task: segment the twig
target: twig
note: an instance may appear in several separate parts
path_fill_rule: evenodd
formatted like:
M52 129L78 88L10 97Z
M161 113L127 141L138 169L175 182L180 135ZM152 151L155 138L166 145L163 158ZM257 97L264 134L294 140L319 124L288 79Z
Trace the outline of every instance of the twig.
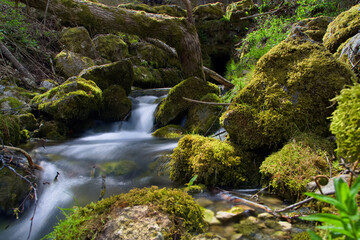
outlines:
M306 203L309 202L315 198L312 197L307 199L306 199L302 201L296 203L282 209L276 210L274 211L277 213L283 212L294 208L301 205Z
M205 73L206 74L208 75L215 80L223 85L228 88L234 88L234 84L233 84L223 77L214 71L204 66L203 65L203 69Z
M206 102L192 99L184 97L182 98L187 101L201 104L210 105L224 106L228 106L231 104L229 103L222 103L210 102Z
M33 168L38 170L42 170L44 169L40 166L34 163L31 157L27 152L20 148L9 146L7 146L3 145L0 150L2 149L6 151L6 150L15 151L22 153L26 158L31 168Z
M285 7L281 5L285 2L282 2L279 6L279 8L275 10L270 11L263 13L259 14L255 14L253 15L240 18L237 20L244 20L257 17L270 14L273 14L277 12L283 8Z
M352 181L353 175L357 166L359 162L359 160L357 160L354 164L350 172L350 176L348 186L349 184L349 188L352 184Z
M270 187L268 186L266 187L261 189L256 193L252 195L249 199L251 199L255 197L258 197L258 193L259 194L264 191L268 189Z
M51 0L48 0L47 3L44 15L44 25L46 28L46 19L49 5L50 1Z
M331 163L328 158L327 154L325 152L325 156L327 161L329 165L329 173L331 179L332 177L332 167Z
M216 117L209 128L207 130L205 134L206 137L208 133L214 125L215 123L216 122L217 122L224 109L224 107L221 108L223 109L221 109Z

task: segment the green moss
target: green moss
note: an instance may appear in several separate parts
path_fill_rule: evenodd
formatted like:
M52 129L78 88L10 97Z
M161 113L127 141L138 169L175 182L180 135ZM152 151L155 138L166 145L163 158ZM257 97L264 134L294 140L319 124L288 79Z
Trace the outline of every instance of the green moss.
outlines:
M30 139L30 132L28 130L24 129L20 131L20 142L24 143L28 140Z
M158 69L153 69L152 67L142 66L133 66L134 72L134 83L133 85L140 88L155 88L164 87L164 86L161 75Z
M38 130L34 132L35 137L43 138L47 139L56 140L65 140L68 132L69 131L67 127L62 123L57 121L44 121L40 123L39 130Z
M201 5L198 6L193 9L193 14L195 19L201 20L205 20L220 19L224 14L224 7L222 3L218 2L216 3Z
M278 195L293 200L297 200L304 197L302 194L306 189L306 184L313 180L316 175L329 175L329 166L326 157L331 156L334 148L334 144L328 140L312 134L302 134L290 141L279 151L267 157L260 167L260 172L263 176L263 185L270 185Z
M26 129L32 131L36 129L38 124L37 125L37 121L35 117L32 113L28 113L26 114L22 114L17 116L19 120L19 125L20 123L21 128Z
M148 205L155 209L163 211L169 214L174 223L174 227L165 234L165 239L172 239L176 236L178 237L182 235L187 231L194 233L200 233L204 231L205 222L203 221L202 212L199 205L188 195L180 190L163 188L151 187L152 188L134 189L126 194L122 194L105 199L96 203L92 203L84 207L76 209L73 214L69 216L55 227L53 232L48 237L51 239L92 239L103 229L106 222L117 209L139 205Z
M220 94L219 88L215 85L195 77L191 77L183 81L171 89L166 99L162 101L158 108L156 112L156 122L162 125L166 125L178 117L189 109L188 108L194 104L183 99L185 97L192 99L198 100L202 97L209 93Z
M160 5L158 6L154 6L153 9L159 14L164 14L175 17L186 17L186 11L177 5Z
M354 86L342 90L340 95L333 99L338 103L337 109L333 113L331 120L330 131L335 135L336 139L337 147L336 152L339 157L344 157L347 161L352 162L359 160L360 154L360 114L359 116L360 108L360 84L355 84Z
M252 158L251 154L242 151L229 144L220 141L216 139L203 137L196 135L185 135L179 142L177 147L174 150L170 164L171 168L171 173L170 178L175 181L184 184L190 181L193 176L198 175L197 179L197 183L202 183L208 186L230 186L234 187L247 184L250 185L256 181L256 176L255 172L257 171L252 163Z
M328 134L328 118L333 110L330 100L347 84L351 83L355 77L351 70L341 63L335 60L333 56L320 45L306 41L297 40L285 40L272 49L258 61L251 82L236 95L227 111L222 115L221 122L229 134L230 140L249 149L277 147L288 140L298 132L309 131L322 135Z
M122 120L128 115L131 110L132 106L132 102L131 101L127 96L125 91L121 86L117 85L113 85L104 90L103 95L103 107L101 113L101 119L108 121L117 121Z
M128 56L128 48L127 44L123 41L121 37L111 34L107 34L109 35L99 35L94 38L93 41L95 45L96 50L100 53L100 56L106 59L111 61L115 61L120 60Z
M66 50L62 50L59 54L56 55L55 59L56 65L56 69L59 73L68 78L69 77L75 76L81 72L84 69L91 67L95 65L94 61L90 58L89 57L85 57L80 54Z
M293 240L311 240L311 238L308 232L299 232L301 233L294 234L292 237Z
M0 108L4 108L4 106L7 111L12 111L14 112L21 111L22 106L23 108L24 103L18 100L17 98L13 97L5 97L1 99L0 100ZM7 108L10 107L10 109Z
M157 13L157 11L152 7L146 4L131 3L127 3L125 4L120 4L116 7L121 8L130 9L140 11L144 11L150 13Z
M98 165L101 170L101 174L116 176L121 176L128 175L132 173L137 169L138 169L138 165L133 161L127 160L123 160L121 161L113 162L109 162Z
M324 46L333 53L335 53L340 45L348 39L357 34L360 27L360 16L359 12L360 4L358 4L349 9L349 10L342 13L337 16L334 21L330 23L327 29L326 33L323 38Z
M179 138L185 133L185 129L178 125L175 125L171 124L166 126L165 126L156 130L156 131L152 133L152 136L164 138L168 138L172 139L175 138Z
M20 131L20 127L18 119L16 116L7 116L0 114L0 137L3 141L5 145L18 145L20 141L21 135Z

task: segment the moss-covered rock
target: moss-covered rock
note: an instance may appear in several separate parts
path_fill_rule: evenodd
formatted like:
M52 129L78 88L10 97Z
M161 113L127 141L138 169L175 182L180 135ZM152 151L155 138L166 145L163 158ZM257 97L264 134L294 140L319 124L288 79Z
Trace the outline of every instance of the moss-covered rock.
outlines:
M179 237L191 233L203 233L205 224L202 217L202 212L199 205L194 201L192 197L180 190L163 188L152 187L141 189L133 189L129 193L117 195L75 210L74 213L59 223L48 237L55 239L109 239L108 233L113 237L119 230L128 232L130 238L125 239L148 239L150 232L152 237L155 234L160 234L163 239L174 239L175 236ZM164 220L157 223L156 227L149 229L146 222L157 222L150 219L152 215ZM135 209L140 209L135 206L145 206L146 214L138 215L140 217L132 217ZM145 231L144 236L136 237L134 234L140 233ZM144 222L144 216L150 217ZM115 226L113 229L109 228L110 225ZM135 222L141 222L145 224L138 224ZM170 222L170 225L164 223ZM149 238L153 240L158 238ZM111 220L116 218L116 221ZM166 220L167 218L171 221Z
M241 20L242 17L250 16L258 12L258 8L257 7L252 0L242 0L240 1L234 2L230 4L226 7L226 12L225 14L229 19L231 23L238 23L244 20Z
M347 65L355 70L359 71L360 70L360 66L358 65L354 65L360 60L360 56L359 52L360 48L360 33L358 33L339 46L337 52L333 55L341 61L347 64Z
M330 23L324 36L323 41L325 47L333 53L335 53L340 45L348 39L358 33L360 26L360 4L354 6L348 10L338 15L333 22Z
M134 78L133 68L131 62L125 59L113 63L96 66L86 69L79 73L78 77L94 81L99 88L103 90L107 88L112 85L120 85L126 92L128 94L130 93L132 84L133 84Z
M164 86L160 72L158 69L154 69L150 67L140 66L133 66L134 74L134 86L142 88L157 88L162 87Z
M94 59L99 56L97 52L96 52L94 44L92 41L88 31L83 27L75 27L71 28L65 28L61 33L59 41L63 45L65 49L82 55L83 56L90 57L88 58Z
M199 100L204 96L209 93L213 93L219 95L220 91L218 87L215 85L195 77L191 77L183 81L171 89L167 97L161 103L158 108L156 112L156 122L163 126L169 123L183 114L194 104L183 99L185 97L192 99Z
M100 110L102 103L102 92L93 81L82 79L84 78L74 78L68 80L61 85L35 97L31 101L32 108L52 117L54 119L67 122L71 122L79 120L85 120L92 114Z
M169 139L175 138L179 138L184 134L186 130L182 127L178 125L175 125L172 124L165 126L156 130L156 131L152 133L152 136L164 138L171 138Z
M322 42L324 36L326 32L328 26L333 19L334 18L323 16L319 16L321 17L310 18L302 20L298 22L293 25L292 29L299 28L304 33L311 39L318 42ZM293 34L293 30L290 34L291 35Z
M101 119L108 121L118 121L122 120L128 115L131 110L132 106L132 102L131 101L127 96L125 91L121 86L117 85L113 85L104 90L103 93L103 108L101 112Z
M174 181L184 184L189 182L193 176L198 175L197 179L197 183L202 183L208 186L226 186L237 187L243 185L251 185L255 183L257 179L257 170L253 163L252 154L243 151L229 144L216 139L203 137L198 135L185 135L179 142L177 147L174 150L170 164L171 168L170 178Z
M83 56L80 54L66 50L63 50L63 51L56 55L55 59L56 69L60 74L67 78L78 75L82 70L91 67L95 65L94 61L91 58Z
M222 106L210 105L198 104L194 104L189 110L187 119L185 124L185 128L186 128L188 132L194 133L202 135L207 135L211 134L219 128L220 126L219 120L220 114L223 108ZM210 93L201 98L200 101L209 102L213 102L218 103L221 101L218 95Z
M186 11L177 5L160 5L158 6L154 6L153 9L159 14L164 14L175 17L186 17Z
M38 128L38 125L37 120L33 114L31 113L25 113L27 114L22 114L17 116L19 120L19 123L22 129L26 129L32 131L33 131Z
M50 121L42 121L40 124L39 129L34 132L34 137L42 138L46 139L55 140L65 140L68 134L69 130L64 123L58 121L52 120Z
M131 174L135 172L139 167L136 163L136 162L129 160L120 160L122 161L112 162L108 162L100 164L99 167L101 171L101 174L105 174L106 176L110 175L111 176L126 176Z
M18 98L10 96L2 96L4 97L0 98L0 111L1 109L3 113L4 112L12 114L25 113L29 111L30 110L29 107L26 102L23 101Z
M126 58L128 55L128 48L127 44L123 41L121 37L113 34L109 34L105 35L97 35L93 40L96 50L99 52L100 56L108 60L113 62L116 61Z
M146 4L142 3L141 4L134 2L136 3L126 3L117 5L118 8L122 8L134 10L147 12L150 13L156 13L156 10L152 7Z
M183 80L184 80L183 76L183 72L177 68L161 68L159 69L158 69L161 75L162 80L163 84L163 87L172 87L178 84Z
M0 137L3 141L5 145L18 145L20 141L21 136L20 132L21 128L20 127L18 118L16 116L0 114Z
M221 122L229 134L230 140L248 149L278 147L300 131L312 131L320 135L328 134L328 118L334 109L330 101L346 84L350 84L354 76L353 72L343 64L339 62L325 49L321 45L298 39L294 40L290 39L280 43L260 59L256 66L251 82L236 95L227 111L222 115Z
M211 4L200 5L198 6L193 9L193 14L196 21L201 20L208 20L221 19L225 13L223 4L219 2L215 3L211 3Z
M334 99L338 104L337 109L333 113L330 128L331 132L335 135L336 139L337 147L336 152L339 157L344 157L347 161L354 162L360 159L360 117L359 113L360 109L360 85L356 83L356 85L342 90L340 95Z
M312 181L316 175L329 175L329 165L326 158L327 156L331 156L334 149L334 143L327 139L311 134L301 134L288 142L282 149L266 158L260 167L260 171L263 176L263 185L269 185L278 195L291 200L297 200L304 197L302 193L306 191L306 184Z

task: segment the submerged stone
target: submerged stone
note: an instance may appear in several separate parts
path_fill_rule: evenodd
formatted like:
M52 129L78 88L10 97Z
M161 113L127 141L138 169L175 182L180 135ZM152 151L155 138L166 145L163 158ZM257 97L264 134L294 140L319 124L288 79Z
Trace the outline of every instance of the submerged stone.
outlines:
M99 167L101 171L101 175L102 174L113 176L123 176L128 175L132 173L137 170L139 166L133 161L129 160L123 160L119 161L113 162L108 162L100 164Z

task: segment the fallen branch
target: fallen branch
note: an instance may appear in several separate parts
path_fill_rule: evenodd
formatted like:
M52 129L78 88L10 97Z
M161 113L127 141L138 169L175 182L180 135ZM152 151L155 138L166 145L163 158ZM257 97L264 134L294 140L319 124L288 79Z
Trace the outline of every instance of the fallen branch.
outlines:
M273 14L284 8L285 7L281 5L285 2L281 2L283 3L280 3L279 8L275 10L270 11L263 13L259 14L255 14L253 15L240 18L237 20L244 20L257 17L265 15Z
M29 71L17 60L6 46L0 41L0 49L3 54L14 66L23 76L21 79L27 86L35 88L37 87L36 84L35 79Z
M25 156L27 160L30 167L38 170L42 170L44 169L40 166L34 163L31 157L27 152L20 148L9 146L0 146L0 150L2 150L6 151L6 150L19 152Z
M203 65L203 69L205 73L206 74L208 75L215 80L223 85L227 88L233 88L234 86L233 84L223 77L214 71L204 66Z
M182 98L185 100L191 102L202 104L208 105L223 106L228 106L231 104L229 103L222 103L210 102L206 102L192 99L184 97Z
M178 55L175 49L176 48L173 48L168 45L162 41L158 39L152 38L145 38L146 41L153 44L158 47L164 50L170 54L171 54L172 57L178 57Z

